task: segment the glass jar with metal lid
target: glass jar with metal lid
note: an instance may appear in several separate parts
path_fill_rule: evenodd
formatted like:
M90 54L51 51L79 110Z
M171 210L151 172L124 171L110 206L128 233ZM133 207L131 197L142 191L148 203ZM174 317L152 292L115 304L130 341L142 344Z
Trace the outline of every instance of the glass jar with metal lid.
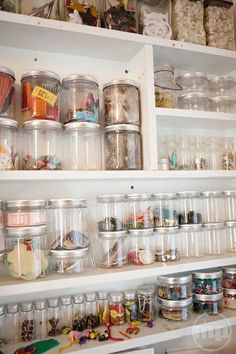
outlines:
M72 324L72 300L71 296L65 295L67 296L62 296L60 299L60 315L61 329L66 328L71 328Z
M157 281L157 294L159 298L162 298L168 300L181 300L189 298L191 298L192 294L192 275L189 273L175 273L177 274L172 274L164 276L158 276Z
M224 199L225 209L225 221L228 222L236 222L236 190L227 190L222 192L222 195Z
M16 303L12 303L7 305L6 310L6 316L5 329L6 343L9 344L18 343L20 339L20 322L19 305Z
M138 307L138 316L140 321L143 322L148 322L153 321L156 319L155 298L155 286L152 284L142 284L144 285L140 285L137 289Z
M234 289L236 289L236 266L234 265L225 267L222 268L223 274L223 288Z
M234 138L230 137L224 137L222 143L221 158L220 156L221 162L220 160L221 164L220 168L224 170L234 170L235 168L235 145Z
M193 293L196 294L201 294L206 295L217 294L222 292L222 271L218 269L208 269L206 270L201 270L195 271L192 273L192 277Z
M154 263L155 259L154 252L155 254L155 238L153 232L153 228L149 229L140 229L130 230L128 236L128 262L132 264L139 265L146 265Z
M5 202L5 210L6 208L5 217L5 222L7 227L18 227L37 226L46 224L46 200L38 200L11 200Z
M97 213L98 227L99 231L104 232L109 231L121 231L126 230L126 221L125 219L126 215L125 210L126 204L126 200L125 195L101 195L97 197Z
M223 293L224 299L223 297L224 304L224 308L234 309L235 311L236 307L236 289L229 289L225 288L227 289L223 289Z
M113 231L111 232L107 231L105 232L99 232L100 250L100 259L99 264L101 267L108 268L121 267L127 263L127 231Z
M109 323L109 295L108 291L104 290L100 290L99 292L98 290L98 308L100 320L100 324L103 325L108 325Z
M152 228L154 227L153 212L153 203L152 199L151 194L128 194L127 197L127 221L126 221L128 230L129 229L147 229Z
M221 293L210 295L194 294L193 297L193 312L197 313L198 314L213 315L217 315L222 313L223 309L223 292L219 292Z
M15 76L14 72L10 69L6 67L2 66L0 66L0 117L7 118L15 119L15 89L14 85L15 81Z
M203 213L202 220L203 224L214 223L221 223L225 221L225 215L224 208L222 208L223 198L222 192L218 191L204 191L206 192L201 192L201 196Z
M99 123L99 91L98 82L96 78L90 75L78 74L74 74L67 77L62 80L62 86L61 99L62 103L61 118L61 123L78 122L88 122Z
M5 250L5 237L4 239L5 235L5 231L4 226L1 226L0 224L0 253L4 252Z
M72 321L72 329L76 331L82 331L86 329L85 312L85 301L84 296L83 294L73 295L73 302Z
M142 170L142 160L141 143L140 130L138 126L129 124L118 124L114 125L111 125L105 128L105 170Z
M73 122L65 124L64 128L63 139L63 165L64 169L71 170L101 170L102 168L101 136L100 132L100 128L98 124L90 122Z
M155 228L164 227L174 227L178 226L178 217L177 206L176 193L158 193L152 195L153 201L153 208L154 226Z
M226 75L222 76L216 76L208 80L208 89L210 93L211 97L218 96L226 96L231 95L231 94L235 88L236 84L236 82L234 78L230 76Z
M189 110L194 110L209 111L210 109L210 101L206 94L201 92L192 92L184 94L178 97L178 108Z
M205 250L205 254L210 255L218 255L222 254L226 251L227 247L228 240L226 238L226 229L224 225L224 223L209 223L207 224L203 224L204 239L205 243L204 250Z
M34 303L34 330L35 328L34 334L34 338L38 339L42 339L46 337L47 337L47 312L46 301L42 299L43 300L36 300Z
M179 243L179 236L180 236L178 227L173 227L171 228L162 228L154 229L155 243L155 258L156 262L160 262L177 261L180 259L180 254L178 249Z
M159 316L164 319L176 321L185 321L190 319L192 311L192 298L190 298L182 300L175 300L177 301L171 300L167 300L162 298L158 298L159 310Z
M125 318L125 322L129 323L133 321L137 321L138 319L138 306L136 290L131 289L129 290L124 291L124 300Z
M60 88L60 77L55 73L51 71L38 70L33 70L23 74L21 78L21 100L22 98L21 106L23 122L35 119L40 119L44 120L47 119L55 121L59 121L58 96Z
M179 206L179 222L180 228L182 224L183 225L201 224L202 222L202 212L200 196L200 192L196 191L181 191L183 192L178 192L177 195Z
M32 227L22 227L6 228L6 252L7 256L8 272L9 276L19 279L28 280L32 280L45 277L48 266L47 245L47 230L45 224L40 226Z
M236 111L236 98L235 100L234 96L228 96L224 95L226 96L215 96L211 98L210 105L211 109L209 110L216 112L231 113L235 113Z
M0 200L0 228L4 226L4 222L3 207L3 202L4 201ZM1 247L0 245L0 249L1 251ZM1 244L1 240L0 242Z
M21 303L20 322L20 341L24 342L29 341L31 341L34 337L34 329L35 331L34 324L34 315L33 306L32 302L23 302L25 303Z
M28 121L23 124L23 170L58 170L62 169L62 162L61 139L62 127L61 123L52 121L40 120L31 120L33 121Z
M175 80L178 85L182 87L184 91L183 93L192 92L200 92L204 91L207 87L208 81L207 76L205 73L201 72L185 72L177 75Z
M124 304L124 295L122 292L116 291L115 292L111 292L109 295L109 310L110 320L110 324L115 326L124 324L124 317L125 313Z
M89 329L94 329L98 327L100 323L99 312L98 307L97 296L96 292L94 292L92 291L85 294L85 303L86 323L86 328Z
M114 80L108 82L104 84L103 88L104 106L104 115L105 125L107 126L115 124L129 124L136 125L140 126L140 103L139 90L138 86L136 82L132 80Z
M181 225L179 240L179 244L178 249L179 249L180 257L199 257L203 256L204 250L204 237L202 226L201 224L194 224L190 225L186 224L187 225Z
M19 144L18 123L11 119L4 118L0 118L0 170L19 170Z
M61 334L60 312L60 307L59 300L58 298L49 298L47 302L47 335L50 336L56 336L60 334Z

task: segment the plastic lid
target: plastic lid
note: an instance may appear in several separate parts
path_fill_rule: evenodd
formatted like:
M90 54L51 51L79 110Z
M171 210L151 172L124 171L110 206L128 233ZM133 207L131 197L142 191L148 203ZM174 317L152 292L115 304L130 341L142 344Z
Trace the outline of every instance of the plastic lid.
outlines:
M21 81L26 78L33 77L31 76L35 77L39 76L44 77L51 78L56 80L60 82L60 78L59 75L51 71L45 70L32 70L27 72L21 75Z
M41 310L46 309L46 301L44 300L37 300L34 302L34 306L36 310Z
M7 304L7 312L10 313L17 313L18 311L18 305L17 303L13 303L11 304Z
M128 236L133 237L139 237L152 236L153 234L153 228L149 228L147 229L130 229L128 233Z
M67 306L72 304L72 301L71 296L64 296L60 298L61 305Z
M223 292L219 292L221 293L208 295L197 294L193 294L193 301L195 300L204 301L202 302L209 301L219 301L223 299Z
M64 126L65 131L73 131L84 130L99 131L100 127L100 125L96 123L92 122L68 122L70 123L66 123Z
M203 191L205 192L201 192L201 195L205 197L222 197L222 192L220 191Z
M236 265L230 265L232 266L223 267L222 270L224 273L229 273L227 274L235 275L236 273Z
M56 258L62 259L67 258L75 257L76 259L77 257L80 258L86 256L89 254L89 248L87 247L83 248L66 250L50 249L49 254L51 257Z
M175 199L176 197L176 193L155 193L157 194L152 194L152 198L156 199L157 200L168 200Z
M119 195L103 195L97 196L97 202L100 203L118 202L124 202L125 200L125 195L123 194Z
M127 124L117 124L115 125L110 125L105 128L105 133L116 131L129 131L140 132L140 130L139 126L135 125Z
M126 237L127 237L128 233L128 232L124 230L125 231L109 231L99 232L98 236L99 238L110 239L122 239Z
M221 278L222 276L222 271L217 269L208 269L207 271L203 270L199 270L199 271L192 272L192 277L198 279L214 279Z
M7 127L11 127L18 128L18 122L12 119L4 118L0 118L0 126Z
M25 207L46 207L46 202L45 200L37 199L39 200L34 199L36 200L13 200L7 201L5 202L5 206L7 209L12 208L18 207L16 208Z
M23 128L26 129L52 129L60 131L62 130L62 125L60 122L49 120L44 120L37 119L33 120L27 121L23 124Z
M206 230L218 230L224 228L224 223L217 222L219 223L206 223L202 224L203 228Z
M155 292L155 286L152 284L145 284L140 286L139 286L137 290L138 294L143 295L153 295Z
M158 303L162 305L163 307L174 308L183 308L192 305L192 298L190 298L182 300L169 300L163 299L158 297Z
M211 98L211 102L217 104L224 104L224 105L226 104L230 106L231 105L236 103L236 99L233 96L223 95L219 96L216 96Z
M136 298L136 290L132 289L130 289L125 291L124 290L124 295L125 299L130 300L135 300Z
M79 304L84 303L84 295L82 294L78 294L73 296L73 301L75 304Z
M0 74L3 73L9 75L15 80L15 73L10 69L4 66L0 66Z
M96 292L89 292L85 294L86 301L90 302L95 301L96 301L97 297Z
M48 306L51 307L58 307L59 305L59 299L57 298L49 298L48 301Z
M127 85L136 86L134 87L138 88L138 84L134 81L133 80L121 79L116 79L114 80L109 81L105 83L104 82L103 89L104 89L110 86L117 85Z
M152 197L152 195L150 194L128 194L127 197L128 201L137 201L135 200L140 201L144 201L148 200L151 201Z
M200 192L198 191L182 191L177 193L177 197L184 198L200 197Z
M173 274L172 274L164 276L158 276L157 279L158 284L164 285L165 284L173 285L177 284L184 284L188 283L192 281L192 275L189 273L175 273Z
M115 292L111 292L109 295L111 301L116 302L122 302L124 299L124 294L121 292L117 291Z
M85 74L71 74L62 80L62 84L64 84L68 83L72 81L84 81L96 84L98 87L98 81L94 76Z
M45 235L47 231L47 226L45 225L40 225L42 226L26 227L8 227L4 230L6 230L6 237L23 237L27 236L29 237Z
M202 99L206 101L210 101L208 97L207 97L205 93L197 92L192 92L190 93L184 94L179 97L180 102L181 101L190 100L194 98L198 98Z
M84 199L49 199L47 203L47 207L50 208L65 208L82 207L87 207L87 201Z
M21 311L26 312L32 311L33 307L33 306L32 302L23 302L25 303L21 303Z

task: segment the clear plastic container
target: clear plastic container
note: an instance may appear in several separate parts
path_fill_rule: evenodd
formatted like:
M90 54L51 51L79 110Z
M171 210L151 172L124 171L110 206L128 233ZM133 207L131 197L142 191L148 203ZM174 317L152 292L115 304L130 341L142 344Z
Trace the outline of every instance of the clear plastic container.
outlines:
M129 124L119 124L115 125L111 125L105 128L105 170L142 170L142 160L141 143L140 130L138 126Z
M198 313L196 314L213 315L217 315L222 313L223 311L223 292L220 292L222 293L211 295L206 295L194 294L193 297L193 312Z
M207 87L208 81L207 76L205 73L201 72L184 72L183 74L179 74L175 79L177 84L182 87L185 93L188 92L200 92L204 91Z
M202 270L194 271L192 274L192 281L193 289L192 289L194 294L208 295L217 294L222 292L222 271L218 269L208 269L206 270Z
M49 255L49 272L56 273L75 274L84 272L94 267L94 261L92 258L91 253L88 247L87 248L75 249L62 250L54 249L50 250Z
M62 80L62 86L61 99L63 103L62 105L61 120L62 123L77 122L88 122L99 123L99 91L97 79L95 77L88 75L84 75L74 74L67 77Z
M221 153L221 169L226 170L234 170L235 168L235 154L234 139L231 137L224 137L222 146L223 145Z
M201 192L201 196L203 213L202 220L203 224L214 223L221 223L225 221L225 215L224 208L222 208L223 200L222 192L218 191L204 191L206 192Z
M34 321L34 317L33 306L32 302L25 302L21 304L20 321L20 341L23 342L31 341L34 337L34 332L35 330L34 325L35 325Z
M185 321L190 319L192 311L192 298L187 298L189 299L175 301L171 300L167 300L160 298L158 298L159 308L159 316L164 319L176 321Z
M48 299L47 308L47 335L50 336L56 336L60 334L61 334L60 312L59 300L58 298L50 298Z
M98 305L100 321L100 324L104 325L108 325L109 323L109 296L108 291L104 291L102 290L98 292Z
M98 305L96 292L89 292L85 294L85 303L86 323L86 328L89 329L94 329L98 327L100 323L100 321Z
M154 263L155 259L154 252L155 254L155 238L153 234L153 229L143 229L139 230L135 229L137 230L130 230L128 236L128 254L127 258L129 263L137 265L146 265Z
M15 81L15 76L14 72L10 69L6 67L0 66L0 117L7 118L15 119L15 89L14 85Z
M19 1L19 13L26 15L44 18L49 19L59 20L63 20L64 16L63 5L62 7L60 1L37 0L31 1L33 0L22 0L24 1Z
M124 308L124 296L122 292L121 292L115 291L117 292L111 292L109 296L109 307L110 321L110 325L115 325L113 326L122 325L124 324L125 309Z
M177 248L179 244L179 231L177 227L175 228L164 228L154 229L155 241L155 248L156 246L155 254L155 258L156 262L161 262L178 261L180 258L180 254L178 248Z
M132 80L114 80L108 82L104 84L103 88L104 108L104 118L106 126L117 124L129 124L136 125L140 126L140 107L139 90L138 86L136 82Z
M232 96L228 96L224 95L226 96L215 96L211 98L211 111L229 113L235 113L236 111L236 99Z
M235 310L236 308L236 289L223 289L223 293L224 299L223 297L224 304L224 308L227 308Z
M204 252L204 234L202 230L202 225L200 224L194 224L192 225L181 225L179 241L179 245L178 247L181 259L183 257L185 257L190 258L203 256Z
M37 120L28 121L24 123L23 128L23 170L61 170L62 168L61 136L62 130L61 123L57 122L42 120Z
M82 331L86 329L85 312L85 303L84 296L83 294L73 295L73 299L72 318L72 329L76 331Z
M72 122L66 124L64 128L63 143L63 168L69 170L102 170L102 160L101 141L101 137L100 128L98 124L89 122Z
M18 127L18 123L12 119L0 118L0 170L18 170L19 168L19 140Z
M5 254L2 252L0 252L0 280L5 277L6 273L5 275L6 272L5 267Z
M92 26L96 26L96 27L100 26L100 1L98 0L90 0L84 1L76 0L70 1L72 0L65 0L65 17L66 21L68 21L72 23L82 24Z
M153 201L153 208L154 226L155 228L164 227L174 227L178 226L178 217L177 206L176 193L158 193L152 195Z
M126 230L126 219L125 221L126 213L125 215L126 202L125 195L102 195L97 197L97 212L98 228L100 232L104 232L109 231L109 232L118 231L122 231Z
M155 297L155 286L152 284L143 284L145 285L141 285L137 288L138 308L138 316L140 321L143 322L148 322L153 321L156 319L156 315L155 302L156 302Z
M223 274L223 288L232 289L236 289L236 266L234 265L225 267L222 268Z
M47 314L46 301L44 300L36 300L34 303L34 328L35 330L34 335L35 339L44 339L46 336L47 338Z
M209 79L208 84L208 89L210 93L211 97L218 96L224 96L231 95L233 92L235 88L236 84L236 82L234 78L230 76L214 76L213 78Z
M125 322L129 323L133 321L137 321L138 319L138 306L136 290L131 289L129 290L124 291L124 300L125 318Z
M5 217L5 223L7 227L21 227L46 225L46 200L34 200L11 200L5 202L5 210L6 208Z
M50 71L38 71L35 70L24 73L21 78L21 99L22 97L21 107L23 119L23 122L35 119L59 121L58 95L60 88L60 80L59 76L55 73Z
M100 255L100 259L99 266L105 268L110 268L121 267L127 264L127 235L126 231L116 231L110 232L99 232L100 250L101 248Z
M72 327L72 300L71 296L64 296L60 298L60 316L61 330Z
M147 229L152 228L154 227L153 212L153 205L152 198L151 194L128 194L127 197L128 208L127 213L127 228L130 229Z
M224 254L227 248L226 229L224 226L224 223L211 223L207 224L204 224L203 227L205 244L204 248L205 250L205 254L210 255L217 255Z
M38 278L42 278L46 276L48 266L47 245L47 241L46 226L38 226L36 227L6 228L6 249L8 268L8 272L9 276L14 278L26 280L30 281Z
M191 298L192 294L192 275L188 273L175 273L177 274L172 274L164 276L158 276L157 281L157 296L164 299L169 300L176 300L174 301L183 300L189 298Z
M222 194L224 199L225 211L225 221L228 222L236 222L236 190L225 190L227 191L223 191Z
M206 94L205 93L197 92L190 92L192 93L187 93L183 95L179 96L178 101L178 108L189 110L193 110L208 111L210 110L210 101Z
M186 225L201 224L202 222L202 212L200 196L200 192L196 191L183 191L177 193L179 213L179 225Z
M5 308L4 305L0 305L0 346L2 346L6 344L6 335L5 337L6 329L5 312Z
M14 303L7 305L6 318L6 325L5 329L6 329L5 333L7 345L8 344L18 343L20 339L20 317L18 304Z

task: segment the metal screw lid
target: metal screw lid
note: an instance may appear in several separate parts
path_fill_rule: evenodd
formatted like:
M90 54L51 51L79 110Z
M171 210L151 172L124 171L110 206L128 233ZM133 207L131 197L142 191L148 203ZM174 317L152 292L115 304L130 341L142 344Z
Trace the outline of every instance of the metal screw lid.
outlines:
M30 237L37 236L45 235L47 230L47 229L46 225L40 225L42 226L26 227L8 227L4 230L6 230L6 237L15 237L26 236Z
M176 199L176 193L156 193L151 195L154 200L169 200Z
M221 278L222 276L222 270L216 269L208 269L206 270L201 270L193 272L192 273L192 277L198 279L214 279Z
M72 301L71 296L64 296L60 298L61 304L62 305L67 306L72 304Z
M73 298L73 302L76 304L84 303L84 295L82 294L76 294L78 295L74 295Z
M50 208L66 208L83 207L87 207L87 201L84 199L49 199L47 203L47 207Z
M48 120L35 119L35 120L26 121L23 125L23 128L28 130L29 129L50 129L55 130L62 131L62 127L63 127L61 123L56 121Z
M60 82L60 78L59 75L54 72L46 70L32 70L27 72L21 75L21 81L25 79L25 78L34 77L44 77L54 79Z
M98 299L100 300L104 300L108 299L108 291L101 290L99 291L98 292Z
M128 236L133 237L144 237L153 236L153 228L150 228L146 229L130 229L128 233Z
M201 192L201 196L206 197L222 197L222 192L220 191L203 191L205 192Z
M123 194L121 195L103 195L97 196L97 202L100 203L118 202L124 202L125 200L125 195Z
M9 75L15 80L15 73L10 69L4 66L0 66L0 73L6 74Z
M202 226L204 229L205 230L218 230L224 228L224 224L222 221L222 223L220 222L216 222L218 223L206 223L202 224Z
M5 205L6 209L18 207L18 208L23 207L29 207L27 208L34 207L46 207L46 202L45 200L37 199L38 200L34 199L36 200L10 200L5 202Z
M66 84L71 82L72 81L87 82L98 85L98 81L94 76L85 74L72 74L66 77L62 80L62 84Z
M67 250L50 249L49 252L50 257L58 259L66 259L74 257L75 258L81 258L86 256L89 255L89 249L88 247L84 247L84 248L71 249ZM89 240L88 241L89 243Z
M46 308L46 301L44 300L37 300L34 302L34 306L36 310L42 310Z
M130 300L135 300L136 298L136 290L132 289L124 291L124 295L125 299Z
M184 198L199 197L200 197L200 192L198 191L182 191L177 193L177 197Z
M32 302L24 302L22 303L21 304L21 311L23 312L27 312L32 311L33 307L33 306Z
M157 279L158 284L162 285L167 284L172 285L177 284L181 284L181 285L189 283L191 283L192 279L192 275L189 273L173 273L175 274L171 274L163 276L158 276Z
M158 303L162 305L163 307L172 308L182 308L193 305L192 304L192 298L190 298L182 300L169 300L163 299L158 297Z
M85 294L86 301L91 302L92 302L97 300L97 297L96 292L89 292Z
M71 123L66 123L64 126L65 131L82 131L87 130L92 131L99 132L100 128L100 125L96 123L92 122L69 122Z
M232 220L230 221L225 221L225 226L228 228L235 228L236 226L236 221L234 220L235 221Z
M232 274L230 275L235 275L236 273L236 265L231 265L229 266L223 267L222 269L223 273Z
M223 289L223 294L224 296L228 295L235 296L236 294L236 289L226 288Z
M138 294L147 296L148 295L153 295L155 292L155 286L152 284L146 284L139 286L137 290Z
M228 197L231 196L235 197L236 195L236 190L226 190L222 192L223 195Z
M117 85L127 85L136 86L134 87L138 88L138 84L133 80L121 79L117 79L109 81L105 83L104 82L103 89L103 90L108 87L110 86Z
M111 301L116 302L122 302L124 299L124 294L122 292L116 291L115 292L111 292L109 295Z
M174 226L176 227L162 227L154 228L154 232L156 232L158 234L176 234L180 232L180 231L178 227L179 226Z
M181 231L187 232L187 231L191 232L195 232L203 230L202 229L202 224L181 224L180 227Z
M219 292L221 293L208 295L200 294L193 294L193 301L197 300L205 302L206 301L218 301L223 299L223 292Z
M101 239L123 239L127 237L128 236L128 232L124 230L122 231L109 231L99 232L98 234L98 238Z
M5 309L4 305L0 305L0 315L3 315L5 313Z
M152 195L150 194L128 194L127 197L128 201L132 200L133 201L137 200L138 201L144 201L148 200L151 201L152 197Z
M18 305L17 303L13 303L11 304L7 304L7 312L10 313L17 313L18 311Z
M0 126L7 127L19 128L18 127L18 122L12 119L4 118L0 118Z
M52 307L52 308L60 306L59 305L59 299L57 298L49 298L48 301L48 307Z
M127 131L136 132L140 133L140 129L137 125L125 124L117 124L113 125L110 125L105 128L105 133L107 133L115 131L117 132L122 131Z

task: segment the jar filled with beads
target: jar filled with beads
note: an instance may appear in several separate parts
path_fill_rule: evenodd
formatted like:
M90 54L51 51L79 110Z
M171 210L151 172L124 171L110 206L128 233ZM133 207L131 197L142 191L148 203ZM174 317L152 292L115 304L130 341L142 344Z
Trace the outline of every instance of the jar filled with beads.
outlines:
M139 320L142 322L147 322L154 321L156 317L155 302L155 286L152 284L145 284L140 286L139 286L137 290L138 306L138 312Z
M110 324L115 326L124 324L124 318L125 314L124 305L124 296L122 292L121 292L115 291L117 292L111 292L109 296L109 308L110 320Z

